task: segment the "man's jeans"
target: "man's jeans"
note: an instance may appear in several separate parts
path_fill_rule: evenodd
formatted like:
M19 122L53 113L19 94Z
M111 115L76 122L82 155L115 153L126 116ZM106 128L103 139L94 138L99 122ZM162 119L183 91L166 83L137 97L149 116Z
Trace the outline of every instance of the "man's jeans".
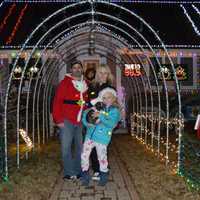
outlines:
M68 175L70 176L77 175L81 173L81 160L82 140L82 126L73 124L67 120L65 120L64 123L64 127L60 128L60 133L61 147L62 157L64 165L64 176ZM73 149L72 147L73 145Z

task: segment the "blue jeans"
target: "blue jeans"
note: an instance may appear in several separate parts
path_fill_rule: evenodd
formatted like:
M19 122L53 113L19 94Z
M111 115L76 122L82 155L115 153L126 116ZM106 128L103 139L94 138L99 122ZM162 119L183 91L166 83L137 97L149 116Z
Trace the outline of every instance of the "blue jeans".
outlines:
M68 175L70 176L77 175L81 173L81 160L82 140L82 126L73 124L67 120L65 120L64 123L64 127L60 128L60 132L61 148L62 156L64 167L64 176ZM72 148L72 144L74 144L73 149Z

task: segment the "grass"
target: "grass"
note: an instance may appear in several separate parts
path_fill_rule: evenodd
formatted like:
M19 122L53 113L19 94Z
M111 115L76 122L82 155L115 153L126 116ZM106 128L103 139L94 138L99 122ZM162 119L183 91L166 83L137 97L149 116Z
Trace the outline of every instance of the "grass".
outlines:
M117 146L117 150L120 157L125 167L126 167L134 185L139 195L141 200L159 200L157 199L164 200L195 200L200 199L200 194L196 191L190 191L184 179L183 178L173 174L165 165L165 163L160 161L152 152L148 150L142 145L133 137L127 136L120 136L113 139L116 146Z
M20 169L17 170L15 167L12 167L9 172L9 178L8 182L1 183L0 188L1 192L0 193L0 200L8 200L12 199L21 200L41 200L48 199L56 182L56 180L61 171L60 158L60 145L56 142L51 141L48 145L41 147L40 152L33 155L31 159L26 161L26 160L21 161Z
M148 150L135 139L128 135L117 135L113 137L113 142L116 147L117 152L127 171L140 197L140 200L195 200L200 199L200 195L198 192L189 190L183 178L173 174L171 172L165 165L165 163L161 162L152 152ZM20 200L48 200L52 192L55 185L57 184L58 178L61 172L60 144L56 141L51 141L48 145L42 146L39 153L33 155L31 160L26 161L22 161L20 169L12 168L9 173L10 174L9 181L0 185L1 190L0 195L0 200L9 200L13 199Z

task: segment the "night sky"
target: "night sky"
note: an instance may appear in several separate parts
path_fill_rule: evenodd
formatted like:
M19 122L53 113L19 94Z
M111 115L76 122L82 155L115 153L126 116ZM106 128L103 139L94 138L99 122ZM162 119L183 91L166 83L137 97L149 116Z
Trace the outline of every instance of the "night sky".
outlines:
M117 5L121 5L134 12L144 19L158 34L166 45L200 45L200 38L194 30L190 22L184 14L183 10L180 6L180 4L162 4L128 3L116 3ZM26 39L37 26L40 23L49 15L61 8L72 3L28 3L23 16L9 45L22 45ZM4 3L0 10L0 20L2 28L0 31L0 46L5 45L15 26L22 10L26 4L24 3L16 3L16 6L4 24L5 18L8 14L9 10L13 3ZM125 12L110 6L103 6L99 4L95 4L95 10L105 12L123 20L130 24L135 28L152 44L159 44L153 35L139 20L134 17L129 15ZM77 14L84 11L91 11L89 4L83 6L79 6L67 10L51 20L46 24L35 34L34 38L30 41L29 45L34 45L36 42L47 30L60 21L74 14ZM91 16L86 16L72 20L53 31L43 43L45 45L48 41L65 28L69 27L85 20L90 20ZM197 29L200 29L200 16L195 11L191 4L184 4L184 6L190 16L195 23ZM136 34L120 23L104 17L98 16L95 19L111 23L127 31L142 43ZM196 4L196 8L200 8L200 4ZM113 29L118 35L120 33Z

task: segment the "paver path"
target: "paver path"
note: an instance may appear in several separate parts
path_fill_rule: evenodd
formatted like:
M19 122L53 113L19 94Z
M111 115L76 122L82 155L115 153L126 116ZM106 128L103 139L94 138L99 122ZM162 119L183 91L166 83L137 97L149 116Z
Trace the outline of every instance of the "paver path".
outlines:
M138 196L131 181L131 180L128 175L127 171L125 167L121 161L119 154L117 154L117 144L113 143L109 148L110 148L109 157L109 164L111 169L110 172L109 181L106 186L102 187L97 185L98 182L94 181L91 180L89 187L82 186L80 181L77 180L73 181L69 180L65 181L62 178L62 176L59 178L53 193L50 200L139 200Z

